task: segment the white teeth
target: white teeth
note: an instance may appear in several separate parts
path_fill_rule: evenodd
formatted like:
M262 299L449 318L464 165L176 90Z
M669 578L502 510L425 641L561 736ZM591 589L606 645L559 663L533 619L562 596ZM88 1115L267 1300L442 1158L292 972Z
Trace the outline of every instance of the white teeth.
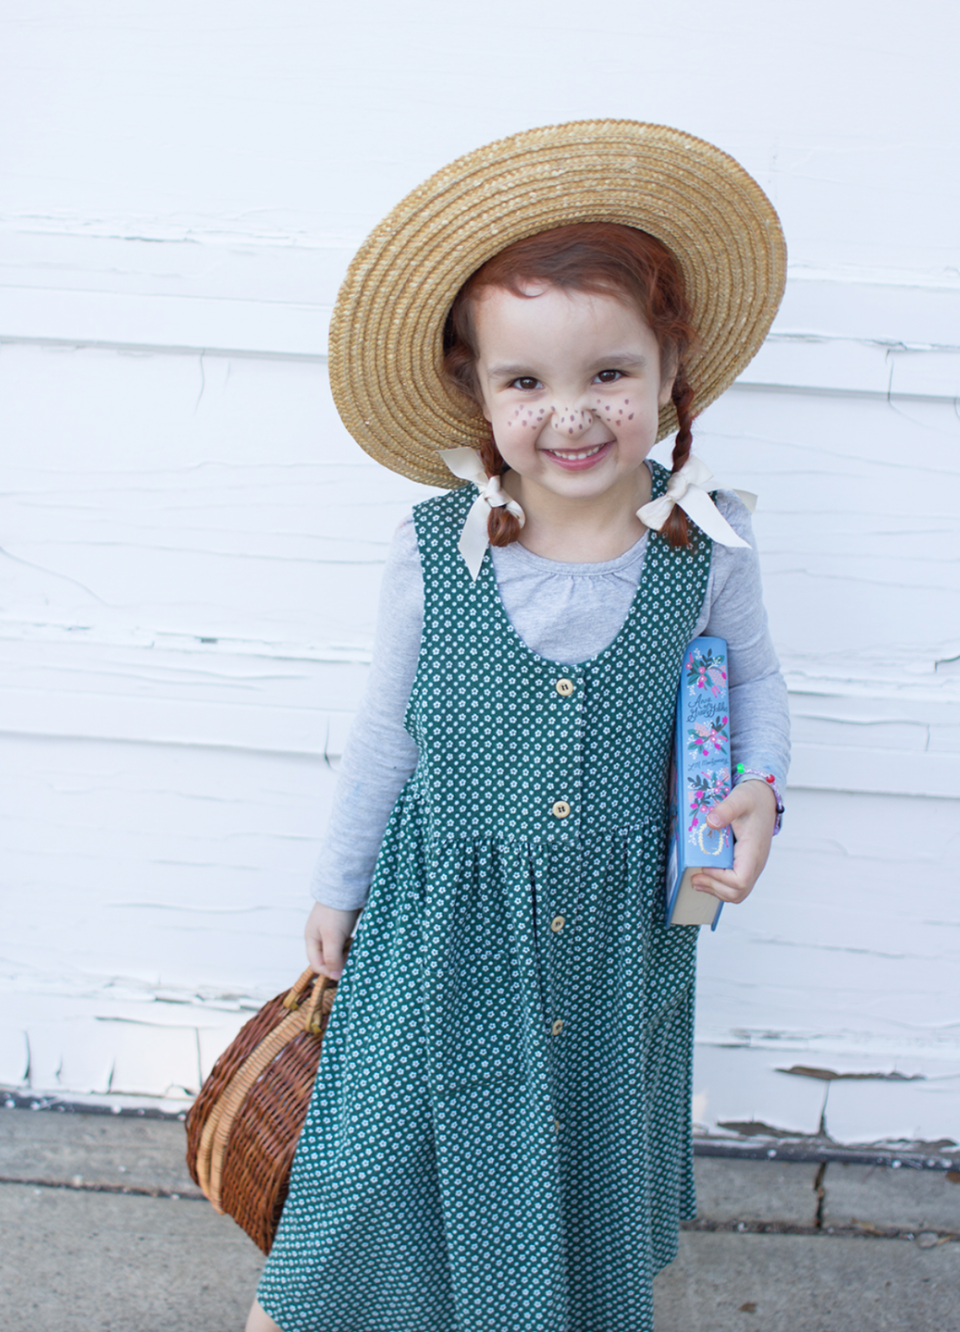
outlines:
M604 446L598 445L590 448L578 451L558 450L549 450L557 456L567 460L581 460L592 456L599 452Z

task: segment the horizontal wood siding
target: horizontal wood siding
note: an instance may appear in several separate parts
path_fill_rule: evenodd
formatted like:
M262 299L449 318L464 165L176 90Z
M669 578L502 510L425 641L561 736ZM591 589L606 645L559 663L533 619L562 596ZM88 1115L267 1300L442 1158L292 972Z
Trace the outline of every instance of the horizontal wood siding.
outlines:
M244 1017L300 971L308 883L347 732L365 686L382 564L397 521L427 491L373 465L342 428L327 387L326 334L337 287L362 236L407 189L458 153L523 126L601 114L672 122L725 146L768 188L783 217L792 254L787 295L767 343L738 383L699 420L696 446L721 483L754 489L770 624L790 686L795 745L785 827L758 892L701 942L695 1117L703 1125L758 1123L852 1140L953 1136L960 1118L958 850L960 846L960 257L957 250L958 176L944 169L955 123L957 19L939 11L936 43L921 23L903 32L900 7L874 6L867 34L849 11L812 0L808 42L785 13L748 3L687 5L680 67L674 20L615 5L616 37L585 87L556 73L586 24L581 5L492 6L484 24L448 6L365 4L361 17L294 0L270 6L100 3L81 12L56 0L16 0L0 20L6 136L0 204L0 837L5 940L0 959L0 1084L69 1094L189 1098ZM504 61L503 22L536 55L524 77Z

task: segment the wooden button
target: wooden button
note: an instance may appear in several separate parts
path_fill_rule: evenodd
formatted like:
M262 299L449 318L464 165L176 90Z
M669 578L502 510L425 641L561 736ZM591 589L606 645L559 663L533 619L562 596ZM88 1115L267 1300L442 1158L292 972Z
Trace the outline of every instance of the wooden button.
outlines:
M575 690L575 686L573 682L565 677L557 681L555 688L561 696L566 698L573 694Z
M552 919L550 927L553 932L556 933L560 932L564 928L565 922L565 918L561 915L557 915Z
M561 1019L556 1019L552 1025L551 1031L554 1036L561 1034L564 1024Z
M553 804L552 809L553 815L559 819L563 819L569 816L571 812L571 806L566 801L560 800Z

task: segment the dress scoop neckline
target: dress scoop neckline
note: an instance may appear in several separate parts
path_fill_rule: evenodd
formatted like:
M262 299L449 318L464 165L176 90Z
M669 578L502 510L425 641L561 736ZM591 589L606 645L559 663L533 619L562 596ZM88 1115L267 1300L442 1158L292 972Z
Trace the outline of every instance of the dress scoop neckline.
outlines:
M610 566L620 566L636 561L643 555L642 569L625 615L614 637L605 647L590 657L577 662L556 660L539 653L525 641L513 623L503 600L490 547L480 577L486 577L492 586L494 610L523 652L536 662L557 670L582 673L585 669L596 666L616 651L629 630L630 623L639 613L641 603L645 597L650 565L650 551L646 549L649 529L633 547L615 560L598 565L588 564L560 565L523 549L523 555L531 561L535 561L538 570L545 566L561 576L602 576L615 570ZM572 574L564 575L563 570L571 570Z

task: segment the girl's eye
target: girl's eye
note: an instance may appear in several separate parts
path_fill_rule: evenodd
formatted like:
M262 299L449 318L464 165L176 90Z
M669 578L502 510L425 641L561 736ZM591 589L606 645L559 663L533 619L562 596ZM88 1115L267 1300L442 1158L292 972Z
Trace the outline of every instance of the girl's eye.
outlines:
M614 383L618 380L623 377L623 372L613 369L606 369L599 372L595 378L601 383Z
M534 377L528 376L524 376L514 379L509 386L511 388L517 388L524 391L531 391L540 386L540 381Z

